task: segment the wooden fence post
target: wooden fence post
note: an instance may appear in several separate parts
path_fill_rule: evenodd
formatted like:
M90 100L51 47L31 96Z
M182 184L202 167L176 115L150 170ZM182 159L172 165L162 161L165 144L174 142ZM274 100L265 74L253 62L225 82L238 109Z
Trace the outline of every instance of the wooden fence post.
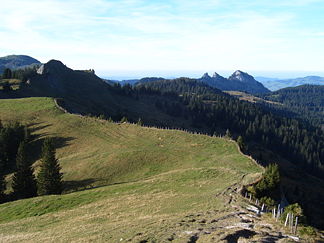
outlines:
M286 220L285 219L285 224L284 224L286 228L287 225L290 214L291 213L287 213Z
M278 220L280 216L280 204L278 204L277 217Z
M294 234L296 234L297 230L298 218L297 216L295 220Z

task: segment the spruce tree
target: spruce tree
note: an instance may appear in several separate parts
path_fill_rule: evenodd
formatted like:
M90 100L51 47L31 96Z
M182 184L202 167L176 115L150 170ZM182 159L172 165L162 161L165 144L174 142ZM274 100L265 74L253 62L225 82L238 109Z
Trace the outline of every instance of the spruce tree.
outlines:
M9 68L5 68L7 69L4 69L2 76L3 79L11 79L12 77L12 72Z
M42 151L42 161L41 168L39 172L37 180L38 184L38 191L39 195L61 194L63 189L62 178L62 173L59 172L61 168L56 158L54 145L52 139L48 138L44 140Z
M1 173L3 172L1 170L0 172L0 203L4 202L5 200L5 193L4 195L5 187L5 182L4 177Z
M239 136L237 140L237 143L240 148L241 151L244 152L245 152L246 148L244 141L242 136Z
M24 141L20 143L17 154L16 159L16 167L17 169L15 173L14 173L12 185L13 191L14 196L19 199L23 198L27 198L35 196L37 196L37 190L35 178L33 174L33 170L27 157L27 145Z

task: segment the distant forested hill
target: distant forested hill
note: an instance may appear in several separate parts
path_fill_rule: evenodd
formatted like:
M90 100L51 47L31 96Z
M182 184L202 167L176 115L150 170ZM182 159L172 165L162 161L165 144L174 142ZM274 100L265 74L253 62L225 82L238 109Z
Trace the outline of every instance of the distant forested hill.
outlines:
M8 55L10 56L0 57L0 74L2 74L2 73L5 68L14 69L21 68L34 64L41 64L39 63L41 62L36 59L29 56L23 55Z
M300 116L308 120L312 123L316 125L324 125L324 85L303 85L298 87L286 88L282 89L263 96L264 99L281 103L286 107Z

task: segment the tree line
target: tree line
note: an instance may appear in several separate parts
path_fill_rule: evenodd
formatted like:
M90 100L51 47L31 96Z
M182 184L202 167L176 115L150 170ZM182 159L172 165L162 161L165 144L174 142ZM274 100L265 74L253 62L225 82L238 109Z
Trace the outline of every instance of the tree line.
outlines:
M17 79L21 81L21 82L25 82L32 77L34 77L37 73L37 66L31 66L33 67L29 67L12 70L8 68L4 69L1 76L2 82L1 80L2 90L6 92L7 92L12 90L11 86L8 80L13 79Z
M0 202L4 202L14 200L33 197L38 195L61 194L63 189L62 176L61 169L55 154L55 148L53 139L49 138L45 138L42 146L41 159L41 165L36 177L29 154L30 150L30 134L28 128L18 123L10 123L4 126L0 121ZM10 173L13 172L12 183L12 191L9 195L5 193L6 188L5 175Z
M307 120L314 125L319 126L324 126L324 98L323 100L324 92L324 85L303 85L297 87L281 89L270 94L266 94L261 96L264 99L284 104L284 108L281 106L269 103L268 106L273 107L276 109L287 110L287 108L295 113L295 117L299 117Z
M12 70L8 68L5 68L2 73L1 78L4 79L18 79L24 82L28 80L30 78L36 75L38 66L36 65L34 66L28 67Z
M155 81L137 85L133 87L129 85L122 86L116 85L112 88L123 95L132 96L140 100L144 95L154 96L156 107L171 116L178 117L190 122L190 127L182 127L191 130L198 130L210 134L223 135L227 129L236 137L241 135L247 143L257 143L289 160L302 169L309 173L324 178L324 133L319 127L313 126L303 120L292 118L283 114L273 112L262 105L255 104L237 99L205 84L196 80L187 78L178 78L180 79ZM253 156L259 161L263 161L263 156L261 152ZM169 125L160 120L160 124L154 124L162 127ZM252 148L247 146L245 153L250 153Z

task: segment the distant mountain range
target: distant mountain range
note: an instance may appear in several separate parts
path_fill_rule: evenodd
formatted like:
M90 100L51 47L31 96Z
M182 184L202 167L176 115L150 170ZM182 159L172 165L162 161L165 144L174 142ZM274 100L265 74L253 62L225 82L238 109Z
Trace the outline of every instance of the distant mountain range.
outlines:
M211 77L207 72L200 78L198 80L207 84L215 88L225 91L241 91L253 94L262 94L288 87L294 87L306 84L324 85L324 77L314 76L310 76L291 79L284 79L264 77L257 77L255 78L247 73L237 70L228 78L225 78L215 72ZM28 67L34 65L41 65L40 61L32 57L25 55L9 55L4 57L0 57L0 75L5 68L16 69ZM122 85L128 84L132 85L149 82L161 80L165 80L164 78L158 77L147 77L139 79L133 79L120 81L110 80L103 80L111 85L114 82L120 83Z
M0 57L0 74L2 73L5 68L14 69L23 68L32 65L41 64L39 63L41 62L36 59L29 56L23 55L8 55L10 56Z
M247 73L237 70L227 79L215 72L212 77L207 74L209 73L206 73L199 79L198 80L207 84L215 88L217 88L224 91L242 91L254 94L259 93L267 93L271 91L269 90L263 86L260 82L256 81L253 76L252 76Z
M294 87L307 84L322 85L324 85L324 77L314 76L305 76L307 77L303 77L291 79L280 79L276 78L258 77L254 78L263 84L263 85L272 91L275 91L283 88L290 87Z
M242 91L254 94L263 93L267 93L271 91L266 88L259 82L254 79L254 77L244 72L237 70L227 79L221 76L215 72L212 77L206 72L202 77L197 80L202 82L214 88L219 89L223 91ZM136 85L149 82L164 80L166 79L159 77L147 77L140 79L132 79L128 80L118 81L109 80L109 82L113 81L118 83L122 85L128 84L132 85Z

